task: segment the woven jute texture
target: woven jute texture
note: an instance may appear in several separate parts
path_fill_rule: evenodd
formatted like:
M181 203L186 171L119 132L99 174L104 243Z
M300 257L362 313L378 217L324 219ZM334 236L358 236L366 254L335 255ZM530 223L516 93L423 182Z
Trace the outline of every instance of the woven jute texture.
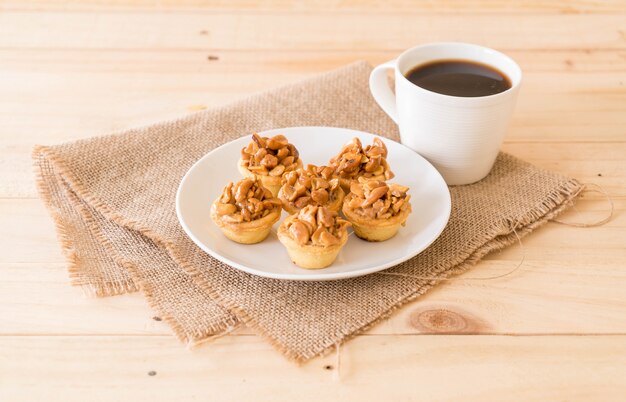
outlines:
M99 297L141 290L156 313L166 321L182 341L193 344L227 332L243 322L271 343L290 359L301 362L323 353L391 314L396 308L426 292L438 281L418 279L410 276L445 277L464 271L486 254L510 244L568 207L583 188L577 181L532 166L506 154L501 154L489 176L477 184L451 187L452 213L448 226L434 244L418 256L389 270L403 275L374 274L354 279L315 283L272 280L249 275L217 261L203 252L189 240L179 225L175 211L175 194L180 180L193 163L215 147L243 135L272 128L309 125L345 127L374 133L394 139L398 138L397 126L376 106L368 90L369 64L360 62L300 83L267 92L228 106L141 128L56 146L34 148L34 156L40 193L55 220L63 250L68 259L71 283L85 287Z

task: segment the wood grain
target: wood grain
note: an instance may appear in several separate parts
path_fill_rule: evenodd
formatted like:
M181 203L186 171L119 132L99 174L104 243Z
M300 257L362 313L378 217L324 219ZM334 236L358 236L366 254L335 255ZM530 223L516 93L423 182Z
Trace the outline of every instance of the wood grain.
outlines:
M622 296L626 281L622 259L608 257L592 266L584 259L580 261L544 261L540 259L527 259L516 274L509 278L486 282L460 281L443 283L419 299L400 310L388 320L373 328L368 334L427 334L431 333L474 334L626 334L626 303ZM149 308L140 294L99 299L88 297L79 290L68 285L64 263L1 263L0 271L0 335L170 335L171 331ZM472 270L460 277L489 277L507 272L515 267L519 261L502 260L495 257L480 263ZM244 328L233 335L254 334L251 330Z
M607 49L624 50L626 46L625 13L589 15L505 14L495 18L489 14L447 15L443 18L431 18L405 14L334 14L314 12L301 13L295 19L292 14L199 13L123 13L109 12L87 13L62 13L12 12L0 13L0 48L117 49L153 50L158 49L209 49L213 51L226 49L247 50L333 50L354 51L386 49L400 51L420 43L439 41L463 41L506 50L533 49Z
M61 48L15 49L0 49L0 68L17 72L82 73L88 72L109 73L113 76L129 73L155 73L170 74L193 73L264 73L315 73L330 70L358 60L367 60L375 65L393 58L399 54L397 50L353 50L349 52L323 49L313 50L239 50L225 49L213 52L209 49L188 50L184 49L127 50L123 49L65 49ZM626 50L592 49L502 49L519 63L525 72L618 72L623 73L626 62ZM573 85L586 84L574 81Z
M174 11L213 12L219 11L244 12L252 13L281 12L301 13L313 11L338 13L355 12L372 14L405 12L416 13L472 13L547 13L568 14L625 12L626 6L619 0L592 1L588 0L526 1L516 0L503 2L490 0L440 0L436 2L417 2L409 0L390 0L383 2L375 0L327 0L311 2L304 2L296 0L268 0L261 2L250 0L161 0L157 2L150 0L72 0L68 1L58 0L25 0L19 1L4 1L2 5L5 10L52 11L132 11L151 12Z
M626 362L626 336L539 336L517 337L495 336L366 336L358 338L341 348L339 373L334 355L316 359L303 367L294 367L256 337L227 337L219 339L210 346L183 353L171 337L75 337L2 337L0 355L7 358L0 360L0 396L5 400L42 400L54 395L54 400L83 401L86 395L115 400L185 400L189 399L231 401L294 401L314 395L316 399L349 401L378 400L491 400L496 394L498 400L619 400L626 391L623 375ZM253 355L255 364L249 364Z

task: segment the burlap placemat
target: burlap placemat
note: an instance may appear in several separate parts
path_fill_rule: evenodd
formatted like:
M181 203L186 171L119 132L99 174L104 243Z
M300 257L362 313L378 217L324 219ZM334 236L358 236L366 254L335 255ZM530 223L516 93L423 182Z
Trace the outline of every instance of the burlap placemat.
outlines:
M449 224L439 239L422 254L396 267L390 271L410 276L370 275L354 279L330 282L306 283L259 278L226 266L204 253L187 238L178 223L175 211L175 192L182 177L192 164L211 149L240 136L272 128L309 125L344 127L371 132L398 139L397 127L375 104L368 90L369 64L357 63L303 82L267 92L225 107L111 135L50 147L38 146L34 151L40 192L55 220L73 284L86 287L99 296L109 296L141 289L156 312L171 326L181 341L195 343L226 332L243 321L294 361L303 361L323 353L387 316L396 308L427 291L436 281L420 280L409 276L445 277L466 269L487 253L515 242L517 234L522 236L565 209L582 189L578 181L536 168L502 153L489 177L474 185L451 187L452 213Z

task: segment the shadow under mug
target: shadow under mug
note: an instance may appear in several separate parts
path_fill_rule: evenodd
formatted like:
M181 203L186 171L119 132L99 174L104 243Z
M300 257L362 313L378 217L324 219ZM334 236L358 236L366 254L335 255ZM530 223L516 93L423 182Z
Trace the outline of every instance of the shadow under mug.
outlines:
M442 175L448 185L470 184L480 180L489 173L498 154L514 108L522 77L521 69L511 58L495 50L472 44L450 42L428 44L408 49L396 59L382 64L374 68L369 79L370 90L377 103L399 126L401 142L430 161ZM502 72L510 79L511 88L493 95L477 97L463 97L446 95L424 89L410 82L405 75L416 66L439 60L459 60L472 61L491 66ZM387 73L390 69L394 70L395 82L395 96L388 84Z

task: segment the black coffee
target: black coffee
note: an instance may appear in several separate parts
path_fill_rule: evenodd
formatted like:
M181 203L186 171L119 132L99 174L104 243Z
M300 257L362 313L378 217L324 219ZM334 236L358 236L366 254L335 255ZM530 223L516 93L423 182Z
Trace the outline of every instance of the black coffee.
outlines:
M460 60L440 60L420 65L413 68L405 75L408 80L419 87L442 94L461 97L478 97L492 95L505 91L511 87L511 81L505 74L492 67L472 61Z

